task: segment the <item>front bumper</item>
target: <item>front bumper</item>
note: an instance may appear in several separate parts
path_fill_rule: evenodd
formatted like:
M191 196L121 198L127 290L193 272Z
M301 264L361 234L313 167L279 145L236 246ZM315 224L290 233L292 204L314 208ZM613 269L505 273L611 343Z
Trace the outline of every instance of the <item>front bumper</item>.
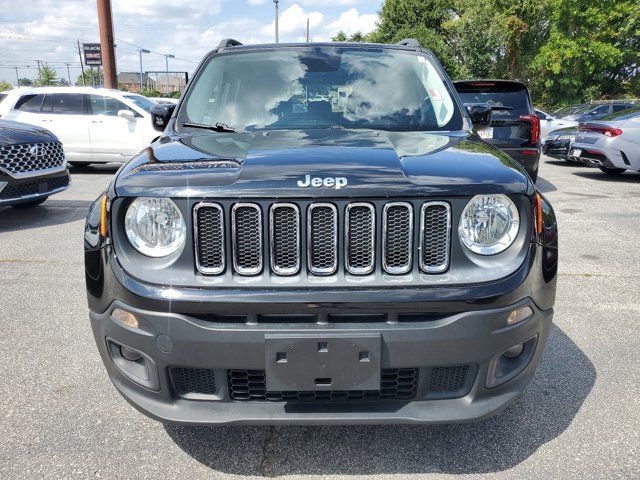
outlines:
M88 280L88 289L92 306L90 317L96 343L113 384L130 403L148 416L164 422L188 424L353 424L376 423L443 423L473 421L493 414L507 407L521 395L532 377L541 357L552 321L556 271L544 264L550 252L540 245L533 245L526 263L508 279L478 286L343 292L265 291L260 292L175 290L143 284L122 271L108 248L87 253L87 265L101 265ZM417 389L412 399L341 402L242 400L231 399L229 370L265 371L265 337L274 334L303 335L379 335L381 342L380 369L418 369ZM424 318L396 322L320 323L262 323L222 321L224 315L267 313L291 314L299 311L319 313L424 312ZM140 351L152 366L152 382L143 387L118 366L108 341ZM172 372L174 368L206 369L215 380L215 392L204 396L185 395L177 388ZM497 359L511 346L532 341L526 360L513 377L496 386L492 386ZM434 368L468 365L468 378L463 388L443 395L434 395L432 380ZM508 326L505 320L516 307L529 306L534 314L522 322ZM130 328L111 317L116 307L136 315L139 328ZM105 297L111 299L103 309Z
M68 170L65 169L63 172L39 176L33 176L17 179L7 176L0 176L0 186L4 185L0 190L0 205L17 205L32 202L61 192L70 187L70 178Z

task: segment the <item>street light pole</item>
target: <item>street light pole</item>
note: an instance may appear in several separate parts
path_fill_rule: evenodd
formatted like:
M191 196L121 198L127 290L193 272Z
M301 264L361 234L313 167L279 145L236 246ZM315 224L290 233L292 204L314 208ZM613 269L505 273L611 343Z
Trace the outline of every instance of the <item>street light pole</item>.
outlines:
M273 0L275 7L275 43L279 43L279 0Z
M144 80L143 79L143 67L142 54L145 53L147 54L151 52L149 50L140 48L139 50L140 70L140 94L142 94Z
M165 93L168 97L170 92L169 91L169 67L168 62L169 58L175 58L175 55L169 54L164 54L165 58L166 68L166 86Z

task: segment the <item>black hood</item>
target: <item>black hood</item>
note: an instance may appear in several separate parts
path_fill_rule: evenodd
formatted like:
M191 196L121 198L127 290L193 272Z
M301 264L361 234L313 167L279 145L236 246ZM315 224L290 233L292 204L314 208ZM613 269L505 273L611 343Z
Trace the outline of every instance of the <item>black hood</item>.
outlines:
M220 133L204 132L163 138L143 151L121 170L116 181L116 194L123 196L211 197L350 197L365 196L374 197L432 195L473 195L483 193L526 193L529 181L521 168L508 156L466 132L449 133L399 132L354 129L347 130L312 129L237 133ZM330 187L303 187L310 178L345 178L348 185L338 188L329 180Z
M7 144L11 145L18 144L56 141L57 139L55 135L46 129L32 125L18 122L0 119L0 144Z

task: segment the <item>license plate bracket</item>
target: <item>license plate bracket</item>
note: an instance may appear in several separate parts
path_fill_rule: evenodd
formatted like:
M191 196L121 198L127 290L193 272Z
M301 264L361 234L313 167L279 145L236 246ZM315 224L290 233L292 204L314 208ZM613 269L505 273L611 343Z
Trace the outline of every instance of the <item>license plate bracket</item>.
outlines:
M267 391L323 391L380 390L380 370L381 338L379 334L369 334L356 336L335 334L322 335L314 334L305 335L267 334L265 338L265 367Z

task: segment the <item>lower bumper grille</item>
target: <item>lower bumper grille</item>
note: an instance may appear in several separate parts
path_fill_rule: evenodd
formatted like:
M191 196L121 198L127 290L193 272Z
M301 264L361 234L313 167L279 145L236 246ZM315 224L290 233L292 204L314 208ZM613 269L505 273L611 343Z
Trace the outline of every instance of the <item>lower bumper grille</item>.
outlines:
M290 391L282 392L266 390L266 375L264 370L228 370L228 381L229 395L232 400L245 401L334 401L338 402L372 400L410 400L415 398L417 392L419 368L403 368L401 369L383 369L381 373L381 389L376 391Z
M25 196L41 194L43 195L59 188L66 187L69 183L69 178L66 176L45 180L36 180L24 183L9 185L4 188L0 193L0 199L11 199L25 197Z

